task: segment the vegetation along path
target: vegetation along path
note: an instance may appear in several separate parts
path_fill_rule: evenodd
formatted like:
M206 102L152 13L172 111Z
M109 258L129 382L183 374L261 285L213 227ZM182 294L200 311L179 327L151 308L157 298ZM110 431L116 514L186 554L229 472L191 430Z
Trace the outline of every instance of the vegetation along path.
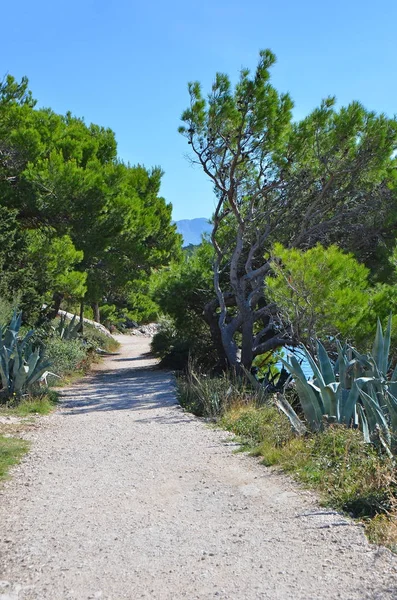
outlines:
M396 559L388 551L370 546L364 538L363 530L335 512L319 508L312 495L242 454L233 454L231 438L183 412L176 404L171 375L153 369L154 362L147 356L148 338L123 337L121 355L108 358L100 371L64 392L62 408L43 420L43 427L31 433L32 449L1 491L0 513L2 537L1 542L0 599L7 600L137 599L291 599L372 599L397 598Z

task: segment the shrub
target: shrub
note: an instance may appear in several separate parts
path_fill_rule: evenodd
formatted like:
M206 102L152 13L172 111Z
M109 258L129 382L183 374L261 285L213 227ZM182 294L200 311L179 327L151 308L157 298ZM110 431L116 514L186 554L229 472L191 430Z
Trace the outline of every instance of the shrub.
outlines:
M0 324L8 323L10 321L13 314L18 304L18 299L12 302L3 297L0 297Z
M92 350L96 350L98 348L111 352L116 350L120 344L114 338L107 335L98 329L93 326L84 323L84 333L82 337L84 341L87 348Z
M86 351L81 341L77 339L75 340L64 340L56 336L53 336L48 339L45 351L46 357L51 364L50 370L61 377L70 374L75 371L82 370L85 366L86 356Z
M181 376L177 379L178 399L183 407L197 415L212 418L216 418L222 415L226 410L232 406L263 404L265 396L258 391L254 391L246 380L242 378L234 376L232 373L228 372L218 376L212 376L196 373L193 366L190 363L186 376Z
M170 318L164 318L164 317L160 319L157 333L153 337L151 343L151 351L157 358L163 359L166 355L170 353L177 339L177 332L173 322Z
M217 356L210 337L209 331L200 324L201 330L198 334L197 328L189 331L188 328L181 329L177 327L174 320L168 317L164 317L160 319L158 332L154 335L151 346L151 350L153 354L161 359L161 366L163 367L181 371L188 369L189 358L193 358L203 368L212 369L217 362Z

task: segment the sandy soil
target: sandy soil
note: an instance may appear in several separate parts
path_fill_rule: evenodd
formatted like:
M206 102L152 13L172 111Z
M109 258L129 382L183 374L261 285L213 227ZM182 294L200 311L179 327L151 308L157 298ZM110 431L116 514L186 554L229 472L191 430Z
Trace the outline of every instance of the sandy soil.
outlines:
M145 598L164 600L195 599L272 600L397 599L397 559L387 551L368 545L361 527L332 511L320 509L312 495L299 489L289 479L259 465L253 458L233 453L234 445L225 432L211 429L203 422L182 411L176 404L172 376L153 369L154 361L144 354L148 349L147 337L122 337L122 355L109 358L100 371L64 392L62 408L42 420L41 428L28 432L33 448L1 490L0 600L71 600L100 599L113 600Z

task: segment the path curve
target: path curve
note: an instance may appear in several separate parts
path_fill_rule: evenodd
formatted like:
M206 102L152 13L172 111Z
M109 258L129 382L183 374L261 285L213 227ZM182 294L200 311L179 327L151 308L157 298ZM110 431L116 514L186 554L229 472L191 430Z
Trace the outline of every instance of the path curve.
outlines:
M148 350L148 338L123 336L121 355L109 358L99 371L64 392L62 408L42 420L42 428L30 433L33 448L1 490L0 505L1 538L0 547L0 600L38 600L139 599L170 600L189 599L276 600L397 599L397 560L388 551L369 546L361 528L332 511L320 510L310 493L301 490L287 478L259 465L254 459L232 452L233 445L226 433L208 428L204 423L176 407L172 376L153 369L154 361L143 354Z

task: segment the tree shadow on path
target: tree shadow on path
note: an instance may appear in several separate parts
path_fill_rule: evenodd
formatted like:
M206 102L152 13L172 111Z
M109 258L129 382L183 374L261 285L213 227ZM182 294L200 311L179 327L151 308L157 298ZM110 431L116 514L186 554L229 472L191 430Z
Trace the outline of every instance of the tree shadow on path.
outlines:
M150 409L168 406L173 406L177 404L173 379L171 375L144 368L146 369L131 369L115 370L98 372L93 377L85 379L82 383L61 392L61 408L69 409L68 414L79 414L97 411L132 410Z

